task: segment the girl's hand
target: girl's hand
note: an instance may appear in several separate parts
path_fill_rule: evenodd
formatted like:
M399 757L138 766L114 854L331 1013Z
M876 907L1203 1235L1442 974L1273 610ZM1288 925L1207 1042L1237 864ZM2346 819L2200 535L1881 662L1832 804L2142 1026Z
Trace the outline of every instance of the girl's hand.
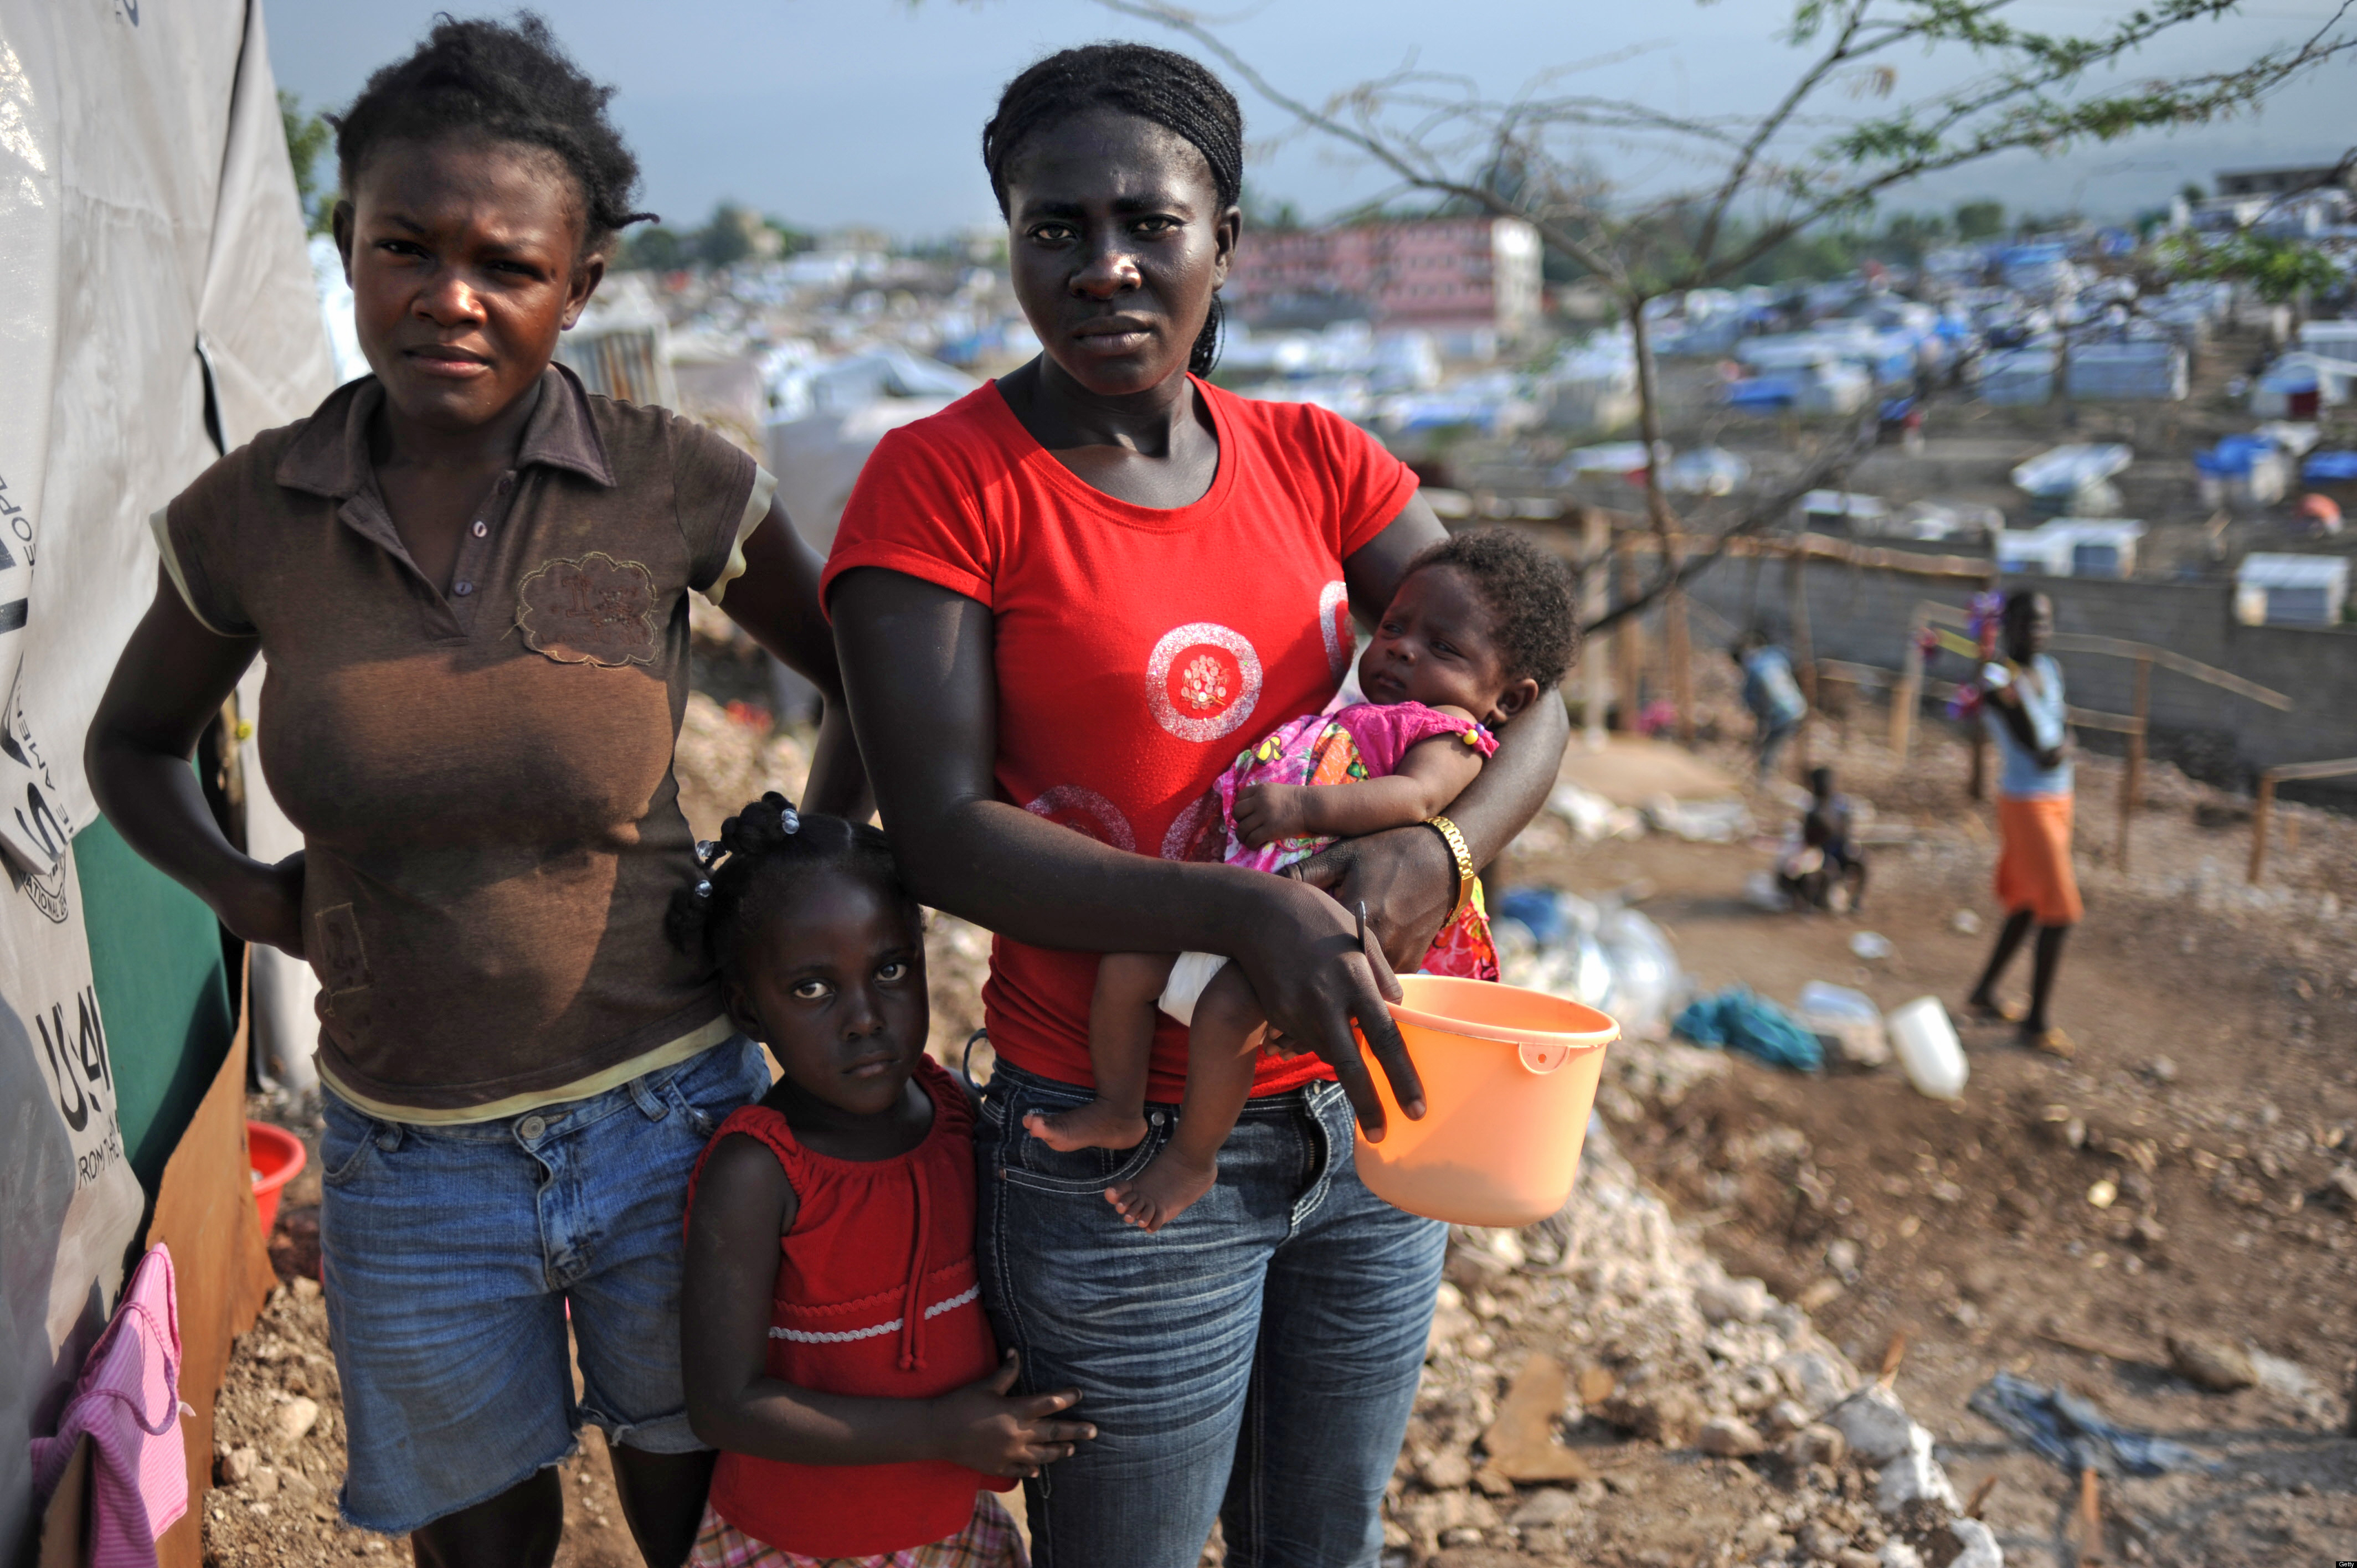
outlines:
M1081 1390L1071 1389L1050 1394L1014 1396L1010 1392L1019 1370L1018 1354L1010 1348L993 1375L935 1401L936 1415L944 1435L944 1458L988 1476L1020 1478L1037 1476L1043 1466L1071 1455L1079 1442L1094 1438L1097 1430L1090 1423L1049 1419L1080 1402Z
M1238 793L1233 813L1238 832L1248 846L1258 850L1279 839L1306 835L1307 799L1310 793L1309 787L1275 784L1255 784Z
M1370 1142L1380 1142L1385 1132L1384 1114L1359 1042L1359 1033L1383 1069L1402 1111L1412 1119L1424 1115L1422 1085L1383 999L1399 999L1401 988L1380 950L1361 950L1355 918L1331 897L1288 877L1270 877L1246 920L1235 954L1268 1017L1278 1052L1311 1049L1332 1069Z
M250 862L251 871L222 891L217 912L224 926L242 940L274 947L297 959L306 958L302 915L306 860L300 850L274 865Z

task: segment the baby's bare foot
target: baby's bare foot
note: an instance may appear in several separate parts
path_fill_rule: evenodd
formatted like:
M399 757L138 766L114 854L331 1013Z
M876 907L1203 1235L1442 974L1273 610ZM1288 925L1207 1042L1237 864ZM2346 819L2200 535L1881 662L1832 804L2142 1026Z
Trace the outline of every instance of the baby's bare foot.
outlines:
M1150 1232L1160 1230L1211 1188L1217 1178L1216 1158L1197 1162L1171 1145L1157 1155L1135 1180L1108 1188L1105 1196L1128 1222Z
M1025 1129L1052 1148L1065 1153L1085 1148L1125 1149L1134 1147L1145 1138L1148 1127L1142 1114L1125 1111L1103 1101L1092 1101L1084 1106L1053 1113L1034 1112L1024 1117Z

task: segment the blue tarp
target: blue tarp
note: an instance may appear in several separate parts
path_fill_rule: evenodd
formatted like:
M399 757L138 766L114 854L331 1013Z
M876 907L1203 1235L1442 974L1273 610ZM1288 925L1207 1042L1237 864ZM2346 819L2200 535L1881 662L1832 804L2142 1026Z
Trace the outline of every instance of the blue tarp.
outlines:
M2311 454L2303 465L2302 475L2305 479L2314 482L2357 480L2357 451L2325 451Z
M2184 1469L2215 1469L2221 1467L2180 1444L2108 1422L2089 1403L2060 1387L2046 1389L2007 1372L1999 1372L1970 1397L1967 1407L2074 1477L2087 1468L2107 1477L2125 1475L2150 1477Z
M1741 1050L1776 1066L1813 1073L1823 1066L1822 1046L1816 1036L1785 1010L1744 987L1737 987L1695 1001L1677 1015L1673 1026L1675 1032L1702 1046Z

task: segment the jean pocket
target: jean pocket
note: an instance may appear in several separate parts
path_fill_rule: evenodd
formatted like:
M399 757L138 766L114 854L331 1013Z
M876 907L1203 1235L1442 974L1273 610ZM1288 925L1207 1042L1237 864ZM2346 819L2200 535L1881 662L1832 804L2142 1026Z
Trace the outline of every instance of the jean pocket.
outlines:
M398 1135L393 1128L329 1098L326 1097L320 1148L321 1181L326 1187L349 1187L361 1176L389 1131Z
M1022 1125L1025 1116L1073 1109L1083 1101L1024 1095L1009 1097L1003 1113L1005 1121L993 1129L992 1145L1001 1178L1039 1191L1096 1196L1108 1187L1135 1178L1168 1141L1170 1117L1165 1110L1149 1108L1147 1133L1138 1144L1125 1149L1087 1148L1059 1152Z

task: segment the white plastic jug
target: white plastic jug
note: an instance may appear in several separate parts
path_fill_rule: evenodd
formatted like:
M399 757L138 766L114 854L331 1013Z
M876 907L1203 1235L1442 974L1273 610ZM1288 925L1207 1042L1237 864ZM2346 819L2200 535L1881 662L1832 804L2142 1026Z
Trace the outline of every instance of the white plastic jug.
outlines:
M1939 998L1927 995L1902 1004L1887 1016L1889 1031L1900 1062L1915 1090L1929 1097L1951 1101L1960 1098L1968 1078L1968 1068L1957 1034Z

